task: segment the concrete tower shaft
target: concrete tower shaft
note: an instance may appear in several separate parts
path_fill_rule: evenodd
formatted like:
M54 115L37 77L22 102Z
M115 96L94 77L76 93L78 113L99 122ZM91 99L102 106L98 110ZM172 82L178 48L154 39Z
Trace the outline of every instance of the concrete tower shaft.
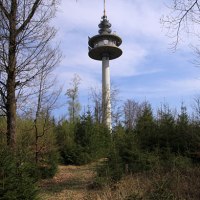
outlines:
M102 60L102 120L105 125L111 130L112 128L111 123L112 125L111 118L111 107L110 90L110 72L109 61L109 57L103 57Z
M110 88L110 71L109 60L115 59L121 56L122 54L122 50L118 47L122 44L122 39L111 31L111 25L108 20L106 15L105 8L105 0L104 3L104 14L101 21L100 20L99 29L99 34L92 37L88 39L89 50L88 54L91 59L102 61L102 114L103 112L102 120L105 125L111 130L112 129L111 112Z

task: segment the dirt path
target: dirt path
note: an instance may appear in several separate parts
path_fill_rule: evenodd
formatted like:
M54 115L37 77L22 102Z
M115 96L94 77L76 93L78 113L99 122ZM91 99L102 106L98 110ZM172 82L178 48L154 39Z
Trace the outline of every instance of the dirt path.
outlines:
M95 193L95 191L92 191L88 190L88 185L90 185L95 175L94 170L95 165L93 163L92 165L78 166L59 166L58 172L57 173L54 178L46 180L44 180L40 183L40 187L41 191L40 194L40 198L43 200L93 200L97 199L97 197Z

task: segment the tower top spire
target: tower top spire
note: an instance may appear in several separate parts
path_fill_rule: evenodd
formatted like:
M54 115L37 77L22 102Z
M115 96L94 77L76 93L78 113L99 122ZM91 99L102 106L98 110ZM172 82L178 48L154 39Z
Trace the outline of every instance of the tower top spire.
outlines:
M102 19L99 25L100 30L99 28L99 34L111 34L111 32L112 32L110 28L111 26L111 25L108 20L106 14L106 0L104 0L104 15L100 18Z
M106 0L104 0L104 16L106 16Z

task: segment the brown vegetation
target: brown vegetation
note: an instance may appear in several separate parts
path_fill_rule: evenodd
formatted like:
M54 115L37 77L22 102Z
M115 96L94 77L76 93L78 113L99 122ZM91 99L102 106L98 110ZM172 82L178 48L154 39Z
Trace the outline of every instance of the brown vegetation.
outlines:
M200 195L200 168L198 167L193 168L185 170L175 169L169 172L166 172L160 169L156 169L155 171L140 173L133 174L123 178L122 180L110 186L106 186L101 189L90 188L91 184L94 180L95 175L94 171L95 167L94 163L90 165L78 166L59 166L59 170L56 176L52 179L44 180L40 183L40 187L41 191L40 196L43 200L108 200L159 200L170 199L185 200L183 199L192 200L198 200Z
M82 166L59 166L58 172L54 178L46 180L43 180L40 184L41 193L40 195L43 200L81 200L88 199L89 194L87 189L89 184L91 184L95 174L93 170L94 166L95 165L86 165ZM91 195L94 197L92 194Z

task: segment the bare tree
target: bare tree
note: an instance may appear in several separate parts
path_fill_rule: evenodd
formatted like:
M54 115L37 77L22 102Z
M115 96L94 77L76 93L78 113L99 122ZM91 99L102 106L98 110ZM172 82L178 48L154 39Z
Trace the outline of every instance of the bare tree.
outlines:
M200 96L196 96L194 99L194 102L192 106L194 112L193 113L193 117L195 120L196 121L200 121Z
M137 118L138 118L139 112L141 109L141 105L140 107L139 103L134 100L130 99L129 99L125 101L124 105L123 109L124 107L124 117L125 123L124 121L126 128L131 130L132 129L135 127Z
M57 48L50 48L50 42L54 37L56 33L55 29L48 24L55 14L57 2L56 0L9 0L11 1L4 0L0 0L0 74L0 103L1 103L0 107L6 116L7 118L7 144L12 147L15 147L16 124L16 114L18 97L22 97L24 93L31 84L31 81L48 68L56 65L59 60L60 56L57 55Z
M79 87L81 79L79 76L80 75L75 74L70 83L71 87L72 88L67 89L66 96L67 94L68 100L68 109L69 113L70 121L74 123L77 119L78 119L81 108L81 106L78 98L79 96Z
M96 88L91 88L91 98L94 104L94 118L96 122L101 123L102 121L102 95L99 89L98 91Z
M51 114L51 111L56 108L56 103L60 94L62 90L62 88L55 88L56 79L51 79L51 75L52 69L50 68L47 70L42 70L42 71L35 81L36 82L35 89L36 98L32 105L33 105L33 109L32 109L35 116L34 118L34 122L35 142L35 160L37 164L38 162L38 158L41 150L43 146L39 145L39 139L43 137L48 131L52 126L52 123L49 123ZM36 103L35 107L34 102L36 102Z
M100 89L96 88L91 88L91 98L94 105L94 117L96 122L101 123L103 122L102 116L103 114L103 109L107 110L106 109L106 107L108 103L109 102L104 102L104 108L102 105L102 92ZM119 101L120 101L118 96L119 92L119 89L113 84L111 84L110 99L112 109L111 110L111 114L113 121L112 119L112 124L118 124L120 119L122 115L121 107L118 105Z
M176 49L176 48L178 44L181 39L181 34L185 33L194 35L198 37L199 37L199 30L200 18L199 20L200 14L200 1L198 0L172 0L172 5L168 8L172 11L168 14L170 15L165 16L162 18L162 22L168 30L168 35L173 38L173 40L172 47Z
M112 109L111 110L112 122L112 126L115 126L119 124L120 122L120 120L123 114L121 105L120 104L121 98L120 100L119 93L120 93L119 89L116 84L111 83L111 92L110 96L111 100L111 105Z

